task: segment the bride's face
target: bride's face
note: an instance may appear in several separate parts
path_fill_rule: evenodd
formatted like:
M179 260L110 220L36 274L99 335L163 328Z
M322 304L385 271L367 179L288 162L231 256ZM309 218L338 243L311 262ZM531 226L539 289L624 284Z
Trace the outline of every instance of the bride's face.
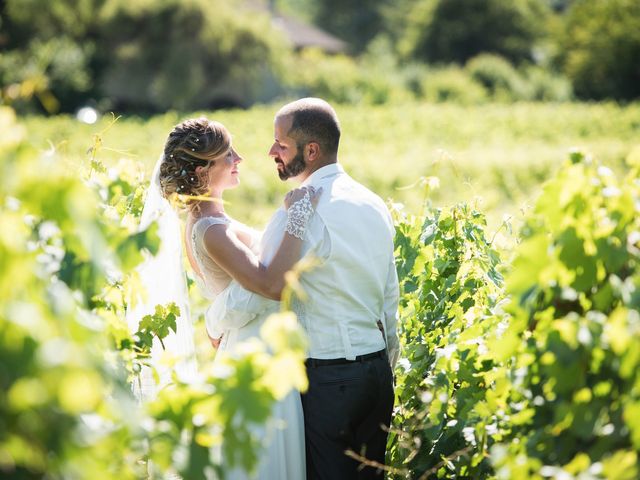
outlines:
M231 147L226 155L216 160L212 166L207 170L211 192L221 193L224 189L236 187L240 183L239 176L239 171L238 164L243 160L233 148Z

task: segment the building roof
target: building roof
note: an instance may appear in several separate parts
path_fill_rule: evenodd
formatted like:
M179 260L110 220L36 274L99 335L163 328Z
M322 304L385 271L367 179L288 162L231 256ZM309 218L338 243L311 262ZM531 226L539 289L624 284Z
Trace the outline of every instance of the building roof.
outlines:
M348 52L349 44L316 26L291 16L279 13L276 4L276 0L245 0L245 5L252 9L268 14L271 18L273 26L283 32L285 36L289 39L294 48L299 49L311 47L315 47L332 54Z
M345 53L348 49L348 44L318 27L306 23L291 17L279 14L272 14L272 22L274 26L284 32L295 48L302 49L300 48L314 47L319 48L329 53Z

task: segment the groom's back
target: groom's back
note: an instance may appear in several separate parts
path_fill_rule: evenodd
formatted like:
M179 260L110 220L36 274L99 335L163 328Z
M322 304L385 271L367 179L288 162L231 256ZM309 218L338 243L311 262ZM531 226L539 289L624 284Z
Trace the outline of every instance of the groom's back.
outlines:
M309 299L299 314L310 338L310 358L351 358L385 348L384 341L376 322L382 319L385 290L393 263L393 225L387 208L380 198L344 173L342 173L317 184L323 187L323 194L316 211L324 225L330 244L328 258L318 267L303 276L303 284Z

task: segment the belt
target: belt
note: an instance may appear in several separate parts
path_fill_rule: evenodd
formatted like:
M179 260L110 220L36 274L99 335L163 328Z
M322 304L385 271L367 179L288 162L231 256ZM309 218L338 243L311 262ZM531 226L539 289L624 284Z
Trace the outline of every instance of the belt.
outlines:
M355 360L349 360L345 358L329 359L321 359L307 358L305 361L305 365L308 367L314 367L335 365L350 364L357 362L362 362L370 360L377 358L386 358L386 350L384 349L379 351L367 354L356 356Z

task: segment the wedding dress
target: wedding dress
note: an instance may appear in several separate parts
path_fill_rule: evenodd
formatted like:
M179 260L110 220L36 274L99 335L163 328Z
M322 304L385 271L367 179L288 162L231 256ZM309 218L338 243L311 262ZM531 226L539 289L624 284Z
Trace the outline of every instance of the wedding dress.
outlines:
M306 479L305 466L305 449L303 416L300 396L297 391L292 391L288 396L274 404L271 417L266 425L255 425L254 432L263 441L263 449L260 453L258 468L253 476L237 468L225 472L225 479L238 480L256 479L261 480L302 480ZM208 217L201 218L195 222L192 228L191 245L195 260L202 275L197 282L204 296L214 303L227 293L227 288L233 280L224 270L215 263L207 253L203 240L206 230L213 225L235 223L228 217ZM243 340L259 336L260 327L270 311L268 309L258 317L248 316L232 324L229 319L217 318L211 319L223 326L223 336L218 352L233 352ZM250 247L257 255L259 242L257 231ZM207 315L222 315L216 308L208 310Z

